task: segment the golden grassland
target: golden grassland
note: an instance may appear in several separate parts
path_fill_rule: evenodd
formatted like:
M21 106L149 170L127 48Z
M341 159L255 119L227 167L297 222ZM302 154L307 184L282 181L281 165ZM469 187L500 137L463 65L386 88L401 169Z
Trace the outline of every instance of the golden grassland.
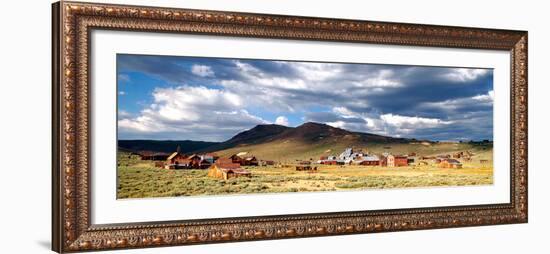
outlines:
M226 180L207 177L207 170L171 170L155 168L153 162L139 160L139 157L125 153L119 153L117 197L122 199L127 198L166 197L205 195L219 195L234 194L300 192L400 188L444 186L488 185L493 184L492 149L477 151L471 162L463 162L463 168L459 169L440 168L434 164L409 166L396 168L373 166L353 166L315 165L319 169L313 172L303 171L296 171L292 165L282 166L246 167L253 175L249 178L234 178ZM481 159L488 160L488 163L480 163Z

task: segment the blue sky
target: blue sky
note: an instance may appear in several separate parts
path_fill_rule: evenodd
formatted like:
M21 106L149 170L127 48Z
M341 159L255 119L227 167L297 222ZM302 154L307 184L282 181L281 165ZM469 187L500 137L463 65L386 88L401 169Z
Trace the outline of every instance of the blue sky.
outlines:
M118 130L120 139L191 140L224 141L238 133L260 124L279 124L294 127L309 121L323 123L352 131L369 132L388 136L450 141L492 139L493 131L493 70L487 69L361 64L305 62L164 56L152 56L119 54L117 58L118 92Z

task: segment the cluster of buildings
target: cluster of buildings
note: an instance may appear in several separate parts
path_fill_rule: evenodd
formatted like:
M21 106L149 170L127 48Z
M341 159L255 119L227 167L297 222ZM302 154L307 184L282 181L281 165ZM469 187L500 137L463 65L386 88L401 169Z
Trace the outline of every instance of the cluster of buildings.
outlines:
M214 153L196 154L186 155L180 152L179 146L176 151L170 154L147 152L140 153L141 159L157 161L156 166L168 169L208 169L208 176L216 178L225 179L240 177L250 177L252 173L241 166L255 166L274 165L275 161L260 161L254 156L247 153L241 153L235 154L226 158L221 158ZM415 163L416 154L412 153L407 155L396 155L385 153L378 155L365 152L351 148L347 148L339 155L321 156L317 163L325 165L356 165L373 166L398 167L411 165ZM440 155L432 157L417 157L420 159L419 163L427 165L426 160L433 160L433 163L442 168L462 168L462 165L458 158L468 158L474 154L460 152L452 155ZM311 161L300 161L296 167L296 170L301 171L317 170L317 167L311 167Z
M251 172L241 167L242 166L257 166L260 164L258 160L255 156L242 153L233 155L228 158L221 158L214 153L196 154L187 155L181 152L179 146L176 151L170 154L151 152L144 152L138 153L142 160L151 160L159 162L154 164L160 167L167 169L208 169L208 175L217 178L226 179L245 176L250 178Z
M395 155L387 153L384 153L380 155L365 153L361 151L355 151L351 148L346 148L340 155L336 156L333 155L320 157L317 163L327 165L358 165L373 166L396 167L407 166L415 163L415 158L420 159L419 164L427 165L426 160L431 160L436 165L442 168L462 168L462 164L458 159L470 160L473 155L471 152L459 152L452 154L440 155L429 157L423 156L418 158L414 152L407 155Z
M463 153L465 152L458 152L456 153L455 153L451 156L450 154L433 156L424 156L420 157L420 159L425 160L432 160L434 164L435 164L442 168L462 168L462 163L457 159L461 158L465 160L471 160L471 156L473 156L473 154L469 152Z
M214 154L198 154L186 155L182 153L178 150L170 155L166 160L164 164L164 169L206 169L210 167L219 157Z
M336 156L331 155L329 156L322 156L316 163L327 165L354 165L377 166L382 166L393 167L406 166L414 162L414 158L404 155L395 155L387 153L380 155L365 153L361 151L354 151L353 148L346 148L340 155Z

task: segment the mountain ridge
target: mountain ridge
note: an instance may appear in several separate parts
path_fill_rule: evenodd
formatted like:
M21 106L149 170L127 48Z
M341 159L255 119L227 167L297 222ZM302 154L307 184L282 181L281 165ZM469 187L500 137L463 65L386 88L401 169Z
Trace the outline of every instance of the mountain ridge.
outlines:
M118 143L119 148L132 151L148 151L167 152L174 151L179 144L183 153L197 152L213 152L235 148L282 142L297 142L301 144L309 144L314 145L336 143L340 143L360 145L365 145L369 143L409 143L417 139L398 138L369 133L349 131L344 129L331 126L326 124L313 122L307 122L296 127L290 127L274 124L260 124L250 129L238 133L226 141L220 142L213 142L186 140L181 141L175 140L119 140Z

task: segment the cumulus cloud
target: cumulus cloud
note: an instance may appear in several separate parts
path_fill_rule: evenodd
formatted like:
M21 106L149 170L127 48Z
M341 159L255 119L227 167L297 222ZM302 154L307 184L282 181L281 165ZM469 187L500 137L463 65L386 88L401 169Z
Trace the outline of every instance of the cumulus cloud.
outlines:
M461 82L469 81L474 80L481 76L485 75L490 72L489 71L488 69L480 69L460 68L452 68L449 72L444 74L443 76L452 81Z
M465 97L441 101L433 102L424 102L419 104L418 108L421 110L428 110L432 112L441 112L446 115L451 116L457 115L463 113L479 111L492 111L494 96L494 91L492 90L484 94L475 95L470 97Z
M215 141L226 139L237 132L242 131L254 125L268 122L261 118L253 115L242 107L243 102L241 98L235 94L222 90L199 87L179 86L181 87L157 89L153 92L154 103L142 111L138 117L122 119L118 121L119 128L132 136L151 136L170 139L175 136L186 136L190 139Z
M473 99L482 102L491 102L491 104L494 100L494 91L492 90L487 93L488 94L477 95L471 98Z
M394 76L394 71L390 70L380 70L377 74L372 77L368 77L364 79L355 81L354 82L355 85L360 88L370 88L368 87L378 88L378 89L374 91L383 91L385 90L380 88L389 87L397 87L402 86L401 82L393 78Z
M428 129L437 129L448 125L452 125L453 121L434 118L429 118L414 116L407 116L392 114L382 114L363 112L353 112L344 107L334 107L331 112L319 112L307 114L307 121L322 122L334 127L360 132L366 132L399 137L403 136L414 137L419 136Z
M383 121L390 125L398 127L404 127L408 126L416 128L432 128L442 124L450 124L450 122L443 121L439 119L429 118L415 117L407 116L403 116L391 114L386 114L379 116Z
M284 116L280 116L276 118L275 123L276 124L286 126L290 125L289 124L288 118Z
M214 76L214 72L210 66L202 65L193 65L191 69L191 72L196 75L202 77L212 77Z

